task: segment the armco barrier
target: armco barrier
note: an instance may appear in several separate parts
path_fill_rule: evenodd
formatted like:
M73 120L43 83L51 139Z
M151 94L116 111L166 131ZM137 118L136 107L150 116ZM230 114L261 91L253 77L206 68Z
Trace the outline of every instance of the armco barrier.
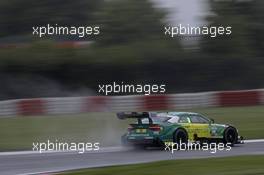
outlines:
M117 96L111 97L110 102L108 104L109 109L114 112L123 111L138 111L142 110L142 106L144 105L143 100L141 100L141 96L140 96L134 95L136 96Z
M236 106L248 106L257 105L261 104L261 91L259 90L249 90L247 91L231 91L219 92L217 93L219 101L219 105L223 107Z
M174 94L169 96L169 102L172 109L181 109L198 108L213 107L218 106L218 101L215 92L206 92L204 93L194 93L178 94Z
M92 97L86 97L84 102L82 106L82 112L102 112L109 111L109 99L110 101L109 97L105 96L94 96Z
M44 100L42 99L24 99L16 102L17 106L16 105L18 115L41 115L45 114L46 111L45 110L46 105Z
M152 111L159 110L170 109L170 106L168 98L169 98L168 95L153 95L149 96L145 96L141 97L143 98L143 107L142 105L141 111Z
M46 98L45 101L46 106L45 109L45 113L48 114L52 115L55 114L70 114L81 113L82 111L82 106L84 103L84 98L82 97L69 97L65 98Z
M50 98L32 99L24 99L16 100L0 101L0 116L4 117L9 116L44 115L67 114L73 114L89 112L106 112L129 111L145 111L168 110L173 110L193 108L220 107L242 106L259 105L264 105L264 89L259 89L255 90L231 91L210 92L178 94L144 96L139 95L127 96L101 96L79 97Z
M17 109L16 104L17 100L10 100L6 101L0 101L0 116L13 116L17 115Z
M264 105L264 89L260 89L262 90L258 90L260 91L261 99L261 104Z

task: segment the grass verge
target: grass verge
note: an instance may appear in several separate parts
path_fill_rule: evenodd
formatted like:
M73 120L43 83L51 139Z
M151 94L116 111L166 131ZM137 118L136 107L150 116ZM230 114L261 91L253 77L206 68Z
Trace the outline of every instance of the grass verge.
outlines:
M57 138L59 141L76 142L100 142L102 147L115 145L119 144L121 135L126 131L129 121L122 121L117 119L114 113L87 113L87 114L55 116L34 116L28 117L6 118L0 119L0 151L28 149L32 149L32 142L46 142L48 139L54 142ZM234 124L239 129L240 135L244 136L247 139L251 139L264 138L264 106L255 106L251 107L243 107L221 108L196 109L188 110L189 111L198 112L214 119L216 123L225 123Z
M87 175L85 174L94 175L133 175L137 174L144 175L162 175L160 174L173 175L177 174L184 175L191 175L195 174L210 175L214 174L215 175L260 175L264 174L264 156L238 156L240 157L217 158L200 159L198 160L194 159L188 160L174 160L151 163L140 164L123 166L118 166L99 168L93 168L84 170L80 170L71 172L65 172L61 174L68 175Z

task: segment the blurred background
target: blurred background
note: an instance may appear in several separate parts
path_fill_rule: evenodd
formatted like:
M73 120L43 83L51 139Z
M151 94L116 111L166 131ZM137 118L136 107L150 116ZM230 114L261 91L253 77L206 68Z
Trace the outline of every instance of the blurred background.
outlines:
M76 0L0 0L0 112L2 117L0 124L0 150L31 149L32 142L43 141L54 139L81 141L100 141L103 146L120 144L120 137L128 127L128 122L119 122L112 111L97 113L91 113L91 105L78 99L68 98L36 100L30 98L91 96L98 95L98 84L125 83L130 84L166 84L167 93L190 93L212 91L256 89L264 88L264 31L264 0L233 0L227 1L197 0ZM182 108L188 107L188 111L200 112L213 118L219 123L231 123L238 127L242 135L248 138L263 138L264 131L263 126L264 100L259 97L261 92L250 91L245 93L223 94L229 105L208 106L211 98L205 94L187 94L178 96ZM209 36L182 36L171 38L164 35L164 26L176 26L181 23L196 26L232 26L232 35L213 38ZM64 26L100 26L100 35L83 38L72 36L52 36L40 38L32 35L32 27L48 25L46 24ZM132 104L141 107L137 100L125 99L111 103L118 106L114 109L121 109L125 104L128 108ZM150 98L150 103L162 110L168 110L164 105L164 97L160 97L161 101ZM106 99L91 100L104 107ZM83 114L79 114L83 104L89 109ZM29 98L31 100L13 101L2 101L12 99L20 99ZM9 115L26 115L27 117L9 117ZM42 112L46 106L52 112ZM55 118L53 114L62 114ZM243 107L228 107L242 105Z
M41 1L29 0L1 0L0 5L0 100L10 99L40 97L97 95L98 84L109 84L113 82L137 83L141 84L148 83L162 83L167 85L167 93L174 93L222 90L251 89L264 87L264 61L263 57L264 41L264 2L260 0L236 1L213 1L209 0L187 1L179 0L175 1L169 0L164 1L160 0L77 0L73 1L67 0L45 0ZM232 35L213 38L206 36L191 36L169 38L164 35L164 25L178 25L179 23L193 25L232 26ZM68 26L88 26L93 25L100 26L100 36L81 38L70 36L56 36L40 38L32 35L32 26L46 26L46 24Z

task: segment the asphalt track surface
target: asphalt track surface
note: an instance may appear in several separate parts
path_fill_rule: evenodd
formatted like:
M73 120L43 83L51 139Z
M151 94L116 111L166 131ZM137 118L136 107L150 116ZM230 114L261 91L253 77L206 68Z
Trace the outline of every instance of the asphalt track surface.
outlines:
M209 151L177 151L172 154L171 152L157 149L139 150L118 147L104 148L97 152L88 152L83 154L79 154L76 152L63 152L39 153L30 151L26 152L10 152L0 153L0 174L3 175L26 174L45 174L55 172L61 172L61 171L78 169L95 167L99 167L117 165L123 165L130 164L151 162L163 160L188 159L210 158L217 157L222 157L244 155L264 155L264 140L253 140L249 141L246 141L246 143L233 147L231 151L217 151L214 155Z

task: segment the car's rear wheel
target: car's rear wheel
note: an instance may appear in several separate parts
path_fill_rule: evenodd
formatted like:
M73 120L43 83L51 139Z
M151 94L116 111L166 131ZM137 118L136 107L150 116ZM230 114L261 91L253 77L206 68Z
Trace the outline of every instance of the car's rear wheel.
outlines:
M238 136L237 130L233 127L229 127L224 131L224 135L223 140L224 144L231 144L232 147L236 142L237 144Z
M187 149L185 148L187 148L188 140L188 136L187 132L183 129L179 128L181 129L177 129L174 133L173 138L173 142L177 144L178 144L178 149L183 148Z

